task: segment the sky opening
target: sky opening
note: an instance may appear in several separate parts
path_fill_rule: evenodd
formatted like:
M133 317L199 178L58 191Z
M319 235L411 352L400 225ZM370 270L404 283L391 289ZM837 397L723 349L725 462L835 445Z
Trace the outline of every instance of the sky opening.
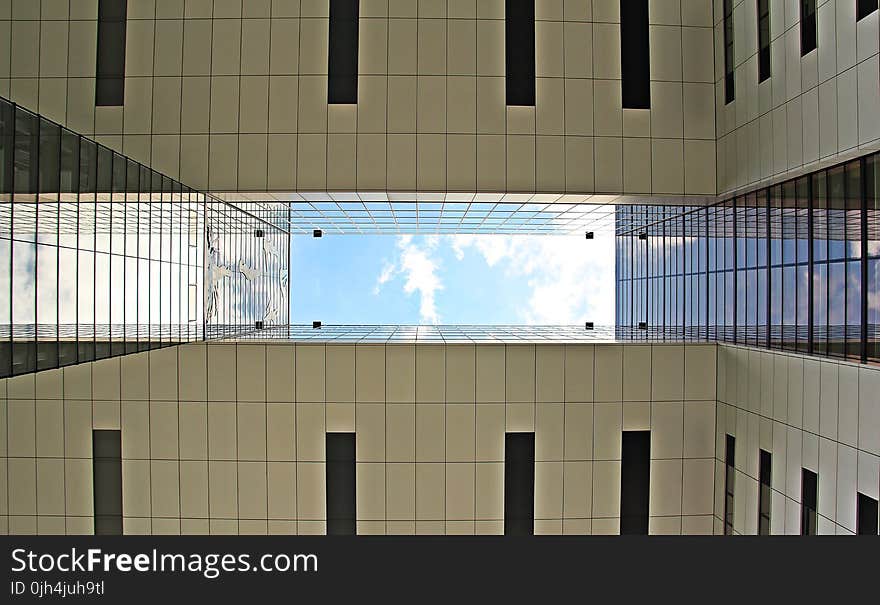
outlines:
M597 325L614 325L614 235L597 233L593 241L580 236L476 235L326 235L322 238L291 237L291 321L296 325L319 320L327 324L483 324L564 325L592 321Z

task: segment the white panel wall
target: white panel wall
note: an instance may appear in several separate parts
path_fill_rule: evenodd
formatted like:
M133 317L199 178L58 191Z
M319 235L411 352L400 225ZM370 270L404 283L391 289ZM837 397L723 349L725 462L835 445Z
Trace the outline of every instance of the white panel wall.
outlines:
M535 532L541 534L613 534L619 531L621 452L621 430L651 430L650 531L655 534L712 533L715 406L715 345L331 345L214 343L184 345L0 381L0 531L12 533L89 533L93 530L91 429L122 429L124 532L129 533L325 533L325 431L357 432L357 512L359 533L494 534L503 532L504 432L536 432Z
M859 491L877 500L880 483L880 368L791 354L719 344L718 361L718 399L716 454L716 494L715 501L716 533L723 532L725 433L736 437L734 529L736 533L757 534L759 448L772 453L771 534L799 534L801 519L801 475L803 467L818 474L818 530L820 534L851 534L856 532L856 495Z
M717 160L718 190L722 193L813 167L820 161L830 162L880 146L880 70L878 16L877 11L856 23L856 0L817 0L818 48L802 57L800 53L800 2L796 0L770 0L771 28L771 77L758 84L757 2L753 0L734 0L734 30L736 63L735 80L736 100L725 105L722 0L715 0L715 90L717 125Z
M621 110L619 0L538 0L536 7L536 108L505 107L504 0L365 0L361 2L358 106L327 106L328 0L141 0L129 3L124 107L94 107L97 0L4 0L0 2L0 93L195 188L222 191L346 190L548 192L711 195L715 193L715 131L712 42L712 5L706 0L655 0L650 3L651 110Z

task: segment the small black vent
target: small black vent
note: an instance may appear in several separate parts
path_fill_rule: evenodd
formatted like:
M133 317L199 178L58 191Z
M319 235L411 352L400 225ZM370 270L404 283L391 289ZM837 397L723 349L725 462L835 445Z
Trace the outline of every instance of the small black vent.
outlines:
M593 240L594 238L594 232L586 232L585 237L588 240Z
M313 237L317 238L321 238L323 234L323 233L321 229L317 229L313 230Z
M638 325L638 329L642 330L646 330L647 328L647 323L645 322L639 322Z
M312 325L313 329L320 329L322 326L322 322L320 321L313 321Z
M585 330L593 330L594 328L594 322L585 322Z
M258 238L262 238L264 237L264 233L263 230L259 229L258 229L256 231L255 229L254 237Z
M261 320L259 320L255 322L255 329L260 330L262 330L264 327L264 322Z
M647 233L643 232L642 232L638 234L639 241L640 240L647 240Z

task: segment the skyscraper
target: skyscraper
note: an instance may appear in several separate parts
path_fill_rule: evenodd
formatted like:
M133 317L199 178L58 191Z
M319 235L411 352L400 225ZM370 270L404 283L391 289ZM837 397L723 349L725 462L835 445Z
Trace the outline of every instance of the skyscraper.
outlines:
M10 1L0 7L0 127L0 466L0 527L8 533L691 534L876 533L880 493L880 119L880 39L876 2L791 3L673 0L374 2L351 0ZM298 285L288 266L292 239L322 234L474 233L503 236L615 233L616 326L491 326L445 326L293 325Z

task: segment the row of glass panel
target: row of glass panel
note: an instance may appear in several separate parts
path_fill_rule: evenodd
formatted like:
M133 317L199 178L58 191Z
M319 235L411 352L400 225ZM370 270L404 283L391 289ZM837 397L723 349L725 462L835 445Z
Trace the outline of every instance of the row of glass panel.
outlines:
M191 189L124 156L0 98L0 291L9 296L0 296L0 376L30 372L204 338L221 322L254 327L257 321L287 321L286 298L287 234L236 208ZM215 278L209 291L212 306L205 308L205 267L213 267Z
M647 206L618 207L617 270L617 326L645 329L650 338L674 338L684 335L866 360L879 358L880 308L880 154L875 154L731 199L709 207L685 208L675 217L656 220L657 210Z

